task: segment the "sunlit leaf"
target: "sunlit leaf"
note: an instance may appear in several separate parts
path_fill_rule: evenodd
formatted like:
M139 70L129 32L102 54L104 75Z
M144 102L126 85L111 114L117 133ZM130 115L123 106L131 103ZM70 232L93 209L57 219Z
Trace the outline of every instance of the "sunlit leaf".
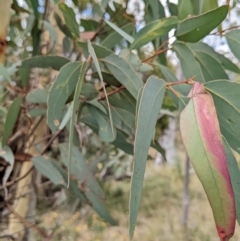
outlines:
M17 97L13 102L10 107L8 111L6 119L2 136L2 146L4 147L6 144L8 139L11 135L13 131L14 127L19 115L21 108L22 101L22 97Z
M135 40L134 41L131 45L130 48L133 49L139 48L158 37L162 36L166 34L172 29L176 27L178 23L178 21L176 17L170 17L163 19L154 21L149 23L143 28L134 36Z

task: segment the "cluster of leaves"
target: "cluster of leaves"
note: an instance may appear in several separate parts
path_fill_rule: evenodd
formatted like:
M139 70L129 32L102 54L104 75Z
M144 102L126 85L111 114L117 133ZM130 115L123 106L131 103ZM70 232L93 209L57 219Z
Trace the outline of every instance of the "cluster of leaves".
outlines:
M18 8L20 12L29 13L27 31L31 30L31 36L26 35L26 39L32 39L32 57L25 58L30 55L26 46L19 70L11 66L7 69L1 66L1 75L12 85L13 76L17 76L14 83L21 94L12 102L7 114L2 138L3 153L10 158L4 157L9 163L9 170L5 176L4 187L13 167L12 150L7 146L14 130L15 125L21 118L26 120L26 114L32 118L46 116L48 125L54 136L67 128L69 135L68 142L59 145L61 162L53 159L50 152L48 158L41 156L32 158L35 168L56 184L68 188L76 197L89 204L109 223L116 223L103 205L104 194L79 149L79 128L84 124L100 137L103 142L110 143L130 155L134 155L134 160L130 200L130 236L133 237L141 198L145 170L149 147L152 146L164 155L164 151L154 139L155 126L162 108L183 111L181 117L181 129L184 143L188 154L209 198L221 240L228 240L234 232L235 214L235 206L237 213L237 220L240 221L239 169L231 149L240 153L240 134L239 127L240 103L238 99L240 88L240 84L228 80L228 72L240 73L239 67L230 60L200 40L219 27L219 35L224 35L221 26L229 11L228 5L218 7L217 1L209 1L179 0L178 6L167 0L170 17L166 17L164 7L159 0L145 1L145 26L136 34L134 17L128 13L123 5L112 1L112 8L107 0L99 4L90 4L93 18L76 20L78 16L72 7L55 1L62 15L54 14L58 28L64 33L63 46L64 57L55 54L57 40L55 28L46 20L41 20L36 1L28 1L30 10ZM30 89L30 68L51 68L59 72L54 82L43 89ZM167 64L166 52L170 49L175 52L180 64L185 80L179 81ZM229 46L236 58L240 59L239 45L240 30L230 29L225 35ZM45 55L40 54L42 28L50 32L51 40L51 47ZM150 43L154 48L154 55L146 57L142 47ZM13 26L10 37L12 44L20 27ZM171 45L169 41L169 34L173 29L175 40ZM198 104L199 99L209 96L203 104ZM212 145L208 138L212 138L212 142L217 145ZM221 134L224 138L224 146L222 141ZM26 113L21 107L26 107ZM217 203L211 200L219 199ZM77 7L78 2L73 0ZM206 123L201 121L206 118Z

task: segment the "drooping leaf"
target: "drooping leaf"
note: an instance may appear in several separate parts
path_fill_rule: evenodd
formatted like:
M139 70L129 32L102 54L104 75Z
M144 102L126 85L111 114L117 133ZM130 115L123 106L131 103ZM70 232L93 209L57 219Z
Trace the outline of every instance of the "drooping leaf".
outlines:
M135 40L134 41L131 45L130 48L133 49L139 48L158 37L162 36L166 34L172 29L176 27L178 23L178 21L176 17L170 17L163 19L154 21L149 23L143 28L134 36Z
M235 151L240 152L240 131L238 127L240 124L240 104L238 98L240 91L240 84L226 80L215 80L217 81L212 81L205 84L205 88L210 92L213 97L217 112L219 123L220 123L221 131L224 136L229 144Z
M51 163L52 159L50 158L46 158L42 156L37 156L33 158L32 159L33 164L38 171L43 175L51 180L54 184L66 186L66 183L63 177L59 171L59 170L55 168L55 166Z
M224 137L223 138L224 149L227 157L229 173L230 173L231 181L233 188L235 200L236 212L237 220L240 225L240 174L239 167L237 163L237 161L229 145Z
M228 7L229 6L225 5L218 8L198 16L188 18L180 23L179 24L177 29L176 34L177 39L182 41L189 42L193 42L193 43L197 42L206 36L214 29L226 18L228 11Z
M184 145L188 155L208 197L213 213L218 233L221 241L228 241L234 234L236 215L234 196L230 177L228 169L228 164L222 141L221 134L216 111L213 100L210 94L206 92L202 84L195 82L192 90L189 94L190 100L185 109L181 112L180 119L180 129Z
M6 68L1 64L0 65L0 80L6 79L7 81L11 82L11 78Z
M127 33L116 25L105 19L105 22L120 35L130 43L133 43L134 42L134 38Z
M223 68L216 59L205 53L195 51L197 52L194 53L200 65L204 78L206 82L209 81L219 79L228 79L228 75L226 73Z
M240 48L239 50L240 42L240 30L233 30L229 32L224 36L226 37L230 48L233 54L240 60Z
M11 135L13 131L14 127L19 115L21 107L22 101L22 97L17 97L13 102L10 107L8 111L6 119L2 136L2 146L4 147L6 144L8 139Z
M85 78L86 70L87 72L88 63L86 60L82 65L80 71L77 84L74 93L73 103L71 107L72 107L70 122L69 135L69 146L68 165L68 169L70 169L72 155L73 139L74 131L75 127L75 123L78 109L80 104L80 95L82 88L83 83ZM68 180L68 184L69 186L69 182L70 178ZM71 176L67 176L69 177Z
M129 217L130 230L129 230L131 239L133 236L135 227L141 198L144 175L148 152L154 132L154 128L157 120L164 96L165 90L165 82L155 77L150 77L147 81L143 89L142 95L140 100L138 114L136 134L135 140L134 151L134 160L132 181L131 185L130 204L130 219Z
M36 89L28 93L28 95L26 97L26 101L33 103L46 103L47 101L47 99L48 95L46 90L42 89Z
M79 75L80 67L81 66L80 62L72 62L74 63L69 63L64 66L59 73L57 77L50 90L49 95L47 102L48 107L47 112L47 121L49 126L53 133L54 132L55 132L60 124L64 114L64 111L65 105L69 97L73 92L76 87Z
M202 42L198 42L193 44L189 43L187 45L193 52L194 53L196 51L204 53L209 55L215 59L217 61L226 69L236 73L240 73L240 68L230 60L227 58L222 54L220 54L214 51L214 49L208 45Z
M203 0L202 7L202 13L208 12L209 11L218 7L218 0Z
M180 61L183 73L185 78L191 78L195 76L195 80L204 83L205 81L204 77L199 64L196 60L193 53L189 47L183 43L181 42L175 42L173 45L173 49L174 49Z
M78 38L79 36L79 28L78 23L77 23L75 14L72 8L67 6L65 3L60 3L58 4L59 8L63 14L66 24L68 28L75 37Z
M179 0L178 3L178 16L179 20L182 20L188 17L189 16L193 13L193 7L191 1L192 0Z
M90 189L86 189L85 192L86 197L88 198L93 209L103 218L109 223L113 225L116 225L116 222L112 217L106 208L103 204L101 199Z
M132 96L136 98L139 90L142 86L143 84L142 80L138 77L137 73L134 71L132 66L126 61L122 58L116 55L111 55L103 59L101 59L102 62L106 64L107 68L111 71L112 75L123 85L125 86L128 91L132 94Z
M116 136L116 130L113 126L113 130L110 121L107 115L105 114L95 107L91 105L88 105L88 109L92 116L96 119L99 129L99 135L103 142L112 142L115 140Z
M171 14L171 16L178 16L178 6L174 3L173 3L168 0L167 0L167 4L170 12Z
M33 57L23 60L21 68L52 68L56 70L60 70L63 66L70 62L69 60L63 57L59 56L56 56L45 55L41 56L37 56Z
M122 40L123 37L118 32L114 31L114 32L108 35L101 43L101 45L107 48L111 49ZM134 27L133 23L129 23L127 24L121 28L123 31L130 35L131 33L132 30L133 32Z
M83 193L77 185L77 183L72 180L70 180L69 187L69 191L78 198L82 200L80 201L87 202L87 200L84 193ZM66 171L63 169L59 162L58 162L52 158L49 160L54 167L58 170L64 179L65 183L67 183L68 179Z
M82 155L79 151L77 147L73 146L72 153L72 159L69 169L70 167L70 172L73 176L79 180L81 184L87 188L91 189L94 193L96 195L100 198L102 199L104 198L104 194L99 184L96 180L92 173L90 171ZM68 143L64 143L59 145L61 154L61 160L66 167L68 166Z
M110 106L107 93L104 82L100 67L96 54L93 47L92 46L91 42L89 40L88 42L88 47L90 55L91 55L96 68L100 79L101 80L102 88L103 88L107 103L108 110L109 116L112 132L113 136L114 135L113 124L112 115Z
M203 0L190 0L192 5L193 11L193 13L192 11L193 15L199 15L201 13L203 2ZM217 8L217 7L218 6L214 7Z

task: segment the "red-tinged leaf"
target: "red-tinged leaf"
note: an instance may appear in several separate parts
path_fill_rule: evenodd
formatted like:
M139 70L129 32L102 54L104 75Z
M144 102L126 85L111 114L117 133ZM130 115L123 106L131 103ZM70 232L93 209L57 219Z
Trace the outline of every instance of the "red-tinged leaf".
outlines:
M180 130L185 148L195 170L203 186L206 193L212 209L218 233L221 241L228 241L234 233L235 227L236 213L235 206L234 195L228 168L226 154L223 145L217 116L212 96L206 91L201 83L194 83L193 87L189 95L191 99L186 107L182 112L180 118Z

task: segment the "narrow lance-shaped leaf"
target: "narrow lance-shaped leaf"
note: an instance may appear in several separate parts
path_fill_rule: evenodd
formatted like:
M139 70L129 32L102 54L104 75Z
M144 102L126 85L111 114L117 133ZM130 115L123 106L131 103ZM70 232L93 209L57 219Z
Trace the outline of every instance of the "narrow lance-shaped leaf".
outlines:
M13 102L10 107L7 115L6 120L4 127L4 130L2 136L2 146L4 147L6 144L8 139L11 135L13 131L13 129L18 118L19 113L21 108L22 99L21 97L17 97Z
M76 127L74 127L76 115L76 113L80 103L80 99L79 99L83 83L87 68L88 64L88 62L84 62L80 70L79 78L78 81L74 95L74 97L72 107L72 112L70 121L69 138L69 143L68 168L69 171L70 169L71 160L72 154L73 139L74 129ZM70 176L70 172L68 171L68 186L69 184Z
M135 49L141 47L151 41L158 37L159 37L168 33L169 31L177 26L178 21L176 17L170 17L163 19L154 21L149 23L143 28L135 35L135 39L131 46L130 47L131 49Z
M213 100L210 94L206 92L202 84L195 82L189 96L191 98L185 109L181 112L180 119L180 129L184 145L186 149L187 153L198 176L208 197L213 213L218 233L221 241L228 241L234 233L235 227L236 214L234 196L233 190L229 173L226 154L223 146L220 129Z
M106 98L108 109L111 126L113 136L114 134L114 132L113 123L111 110L108 98L107 93L103 79L103 78L100 67L96 54L93 47L92 46L92 45L90 41L88 41L88 45L89 53L91 54L92 58L97 70L102 86L103 90L104 90L104 94Z
M127 33L116 25L107 20L104 21L119 34L130 43L133 43L134 39L134 38Z
M238 166L237 161L226 139L223 136L223 140L224 148L226 153L228 164L229 171L233 188L235 200L236 212L237 220L240 225L240 171Z
M107 67L115 78L123 85L124 85L134 98L136 99L139 91L143 84L142 80L139 77L130 64L122 58L118 56L113 54L103 59L101 59L101 62L105 63Z
M143 89L139 104L138 113L136 133L134 149L134 158L133 173L131 185L130 204L130 215L129 219L130 227L129 233L131 238L133 237L135 227L142 193L142 189L147 158L149 149L154 132L154 128L161 108L164 96L165 90L165 83L164 81L152 76L147 81Z
M79 28L78 24L76 20L75 14L72 8L67 6L65 3L59 3L59 8L62 12L67 26L68 28L74 36L78 38L79 36Z
M226 18L228 11L228 7L229 6L225 5L218 8L201 15L193 17L188 18L183 21L179 24L176 32L176 36L178 40L189 42L193 42L193 43L197 42L206 36L214 29Z

